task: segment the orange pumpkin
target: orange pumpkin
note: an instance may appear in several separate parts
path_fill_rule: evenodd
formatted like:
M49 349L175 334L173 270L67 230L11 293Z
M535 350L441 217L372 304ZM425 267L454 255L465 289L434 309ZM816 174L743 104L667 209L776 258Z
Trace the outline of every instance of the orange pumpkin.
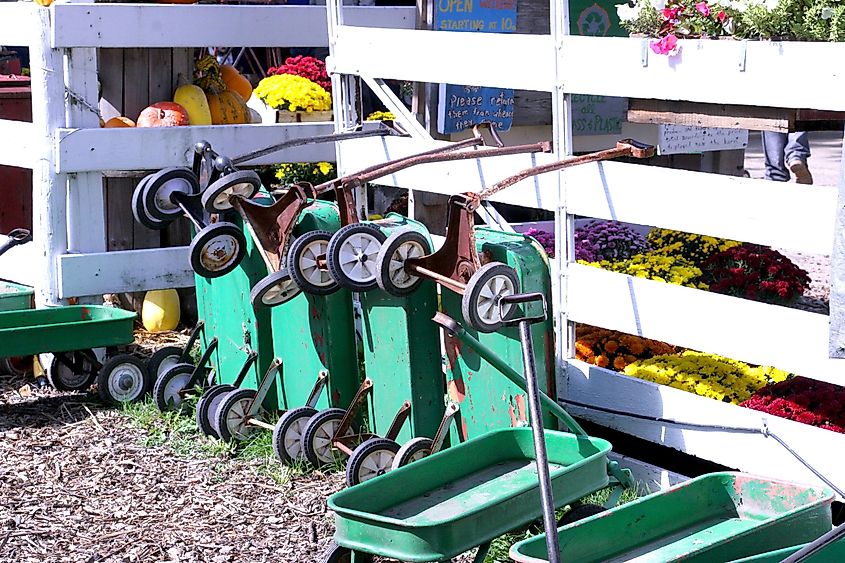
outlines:
M231 65L220 65L220 75L228 90L237 92L244 100L249 100L253 90L252 86L248 79L242 75Z
M186 126L190 124L187 110L179 104L172 102L157 102L149 106L142 111L136 121L137 127L155 127Z
M123 116L117 116L119 117L114 117L105 122L104 127L107 128L118 128L135 127L135 122L128 118Z
M250 122L250 113L242 97L236 92L230 90L226 90L217 94L208 93L207 96L209 108L211 114L212 124L216 125L229 124L244 124Z

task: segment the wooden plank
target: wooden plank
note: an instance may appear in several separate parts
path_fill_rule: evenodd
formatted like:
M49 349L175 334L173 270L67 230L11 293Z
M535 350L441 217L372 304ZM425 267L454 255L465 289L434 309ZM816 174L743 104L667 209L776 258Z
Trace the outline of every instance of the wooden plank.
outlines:
M843 143L836 207L834 246L832 256L832 265L830 295L830 312L829 354L833 358L845 358L845 143Z
M569 36L564 38L560 56L564 63L557 78L569 91L586 94L670 100L682 100L718 104L729 104L845 111L845 98L839 94L845 90L845 73L830 64L845 58L845 43L745 41L680 40L681 54L671 57L653 54L648 46L651 39ZM542 67L531 65L533 70L540 73ZM554 67L547 67L550 77ZM789 75L788 84L781 77Z
M148 97L149 103L153 103L163 101L171 101L173 96L171 67L172 61L172 49L159 48L147 50L148 58Z
M131 200L133 187L136 182L131 179L119 178L108 178L107 186L107 250L112 251L129 250L134 247L134 221L131 208Z
M62 4L50 8L55 11L57 24L52 29L52 43L54 47L194 47L208 45L223 47L321 47L328 46L326 8L322 6L271 6L249 5L163 5L110 3L96 4ZM414 28L416 9L412 7L349 7L344 9L345 21L351 25L365 25L373 27Z
M682 391L622 375L572 359L567 366L567 387L559 396L570 413L605 426L733 468L767 477L807 483L819 486L823 483L772 438L768 438L757 432L752 433L724 430L725 426L759 431L765 425L840 489L845 489L845 481L839 456L830 454L845 449L845 435L776 417L767 414L701 397ZM704 426L696 428L634 418L620 414L611 414L576 406L572 403L595 406L614 411L684 422Z
M0 119L0 130L2 134L0 138L0 165L17 166L32 169L37 165L38 159L36 153L38 144L41 140L36 126L32 123L4 119Z
M571 320L647 337L692 349L714 353L750 363L772 365L781 369L815 379L845 385L845 360L829 359L827 351L828 316L699 290L625 275L578 264L570 264L567 274L566 301L565 308Z
M181 84L180 80L190 84L193 76L194 62L193 49L189 48L176 48L171 50L171 72L170 89L172 94Z
M563 171L568 186L567 199L569 212L573 214L662 227L826 255L830 255L836 208L836 189L816 185L811 191L799 185L614 162L573 167Z
M124 70L122 49L99 49L98 54L98 73L101 85L101 98L99 102L100 113L105 120L118 115L123 115L123 76Z
M34 3L12 2L0 2L0 22L13 22L13 25L3 25L0 29L0 44L8 46L33 46L33 41L38 39L38 27L42 23L38 13L40 7Z
M64 298L86 294L93 292L98 294L134 292L168 288L190 287L194 286L194 274L190 267L187 247L133 250L87 254L68 254L60 257L61 280L60 295Z
M145 49L133 48L123 50L124 60L123 80L124 84L123 95L123 115L135 121L142 110L150 104L149 92L149 52ZM109 151L112 155L113 162L121 162L120 155L114 153L116 146L112 146ZM139 144L127 147L127 149L137 151L138 146L147 149L149 145Z
M540 91L551 91L554 85L554 50L551 36L545 35L475 33L458 33L446 31L404 30L339 26L335 54L328 63L330 72L392 79L526 89ZM485 53L483 58L476 56L480 52ZM379 57L372 57L371 53L379 53Z
M676 124L700 127L717 127L784 132L793 131L798 110L790 109L749 106L641 99L630 99L627 117L628 121L638 123L665 124Z

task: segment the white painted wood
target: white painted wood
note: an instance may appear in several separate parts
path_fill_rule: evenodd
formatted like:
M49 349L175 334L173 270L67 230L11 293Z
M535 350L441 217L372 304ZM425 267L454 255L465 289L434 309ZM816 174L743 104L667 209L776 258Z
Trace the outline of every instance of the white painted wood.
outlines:
M567 370L568 386L560 396L564 405L571 414L626 433L740 470L764 476L820 485L821 481L773 439L758 433L730 432L716 426L761 430L764 420L769 428L841 490L845 488L845 474L842 469L840 452L845 451L845 435L817 428L644 381L573 360ZM639 420L622 415L602 413L589 409L573 406L573 402L612 410L713 427L708 429L684 428L659 422Z
M36 27L40 21L37 11L41 8L33 2L0 2L0 45L21 46L31 46L32 42L39 38Z
M831 357L845 358L845 142L843 142L840 174L838 184L834 245L832 256L832 264L830 294L830 304L831 318L829 338L829 353Z
M617 330L753 363L770 365L808 377L842 385L845 360L827 358L828 316L708 292L646 279L633 277L579 264L571 264L569 268L567 311L573 321Z
M640 488L639 495L644 496L648 494L664 490L670 487L688 480L690 478L685 476L637 459L612 452L607 455L609 460L618 462L622 468L629 469L632 473L633 478Z
M31 38L30 59L32 79L33 125L38 132L38 141L32 155L38 160L33 169L33 230L35 250L34 268L39 275L34 287L36 306L40 307L60 304L58 288L60 278L57 258L67 250L66 213L66 177L55 172L52 141L55 130L65 124L64 104L55 102L64 99L63 61L60 52L49 48L52 10L40 9L36 11L37 33Z
M149 249L83 254L67 254L60 257L61 281L59 291L62 298L84 295L144 291L167 288L190 287L194 285L194 274L190 267L188 247L172 247L168 248Z
M429 82L441 82L545 91L551 91L554 84L553 62L554 52L551 35L464 33L441 31L378 29L367 27L339 26L335 55L326 63L332 72L372 77Z
M35 255L37 248L34 242L30 242L25 244L12 247L0 257L0 279L27 285L33 287L39 280L39 273L35 267L41 264L36 261ZM6 243L8 237L0 234L0 244Z
M554 155L550 153L535 153L439 163L422 164L380 179L376 183L435 193L450 194L479 190L526 168L554 161ZM350 170L360 170L372 165L415 154L430 149L444 142L424 143L408 138L373 138L339 143L342 156L355 166ZM555 211L557 204L557 183L554 174L545 174L515 184L492 197L490 201L507 203Z
M57 25L53 28L52 46L57 47L194 47L205 45L245 47L316 47L328 45L325 8L321 6L271 6L249 5L164 5L107 3L101 4L71 4L57 3L51 9L55 10ZM345 10L347 24L379 27L413 28L416 10L412 7L350 7Z
M816 186L811 190L795 184L613 162L601 164L589 164L567 169L563 173L566 177L568 211L574 214L668 228L826 255L831 254L836 210L836 188Z
M560 70L559 78L570 92L584 94L780 107L845 111L845 98L839 94L845 90L845 67L832 62L845 60L845 43L829 43L749 41L680 40L681 53L673 58L656 54L642 44L654 40L634 38L598 38L582 36L565 37L563 48L566 64ZM647 54L647 63L643 65L643 53Z
M41 142L39 132L33 123L10 120L0 119L0 165L18 166L31 169L37 164L38 160L36 153L39 149L37 144Z
M151 128L66 129L59 131L57 138L57 169L65 173L116 169L127 170L142 170L187 165L191 162L193 147L200 140L208 140L216 151L234 158L284 141L331 134L334 130L331 122L311 123L233 125L218 126ZM258 165L288 162L334 161L334 147L330 142L319 145L309 145L291 148L255 159L244 165ZM366 140L355 140L348 143L360 143Z

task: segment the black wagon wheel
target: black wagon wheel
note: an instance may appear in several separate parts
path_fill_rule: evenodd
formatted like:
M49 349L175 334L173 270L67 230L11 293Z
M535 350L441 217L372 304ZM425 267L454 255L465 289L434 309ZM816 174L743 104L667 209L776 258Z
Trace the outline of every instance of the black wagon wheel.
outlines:
M200 276L206 278L215 278L228 274L238 266L246 252L246 240L244 234L235 224L227 222L219 222L208 225L198 232L191 242L189 250L191 268Z
M219 406L226 394L237 389L235 386L228 384L213 385L203 393L197 403L195 414L197 425L201 432L206 435L219 438L212 422L212 416L216 413Z
M251 198L257 193L261 186L261 180L256 172L249 170L238 170L220 178L204 190L201 199L203 207L210 213L223 213L233 208L228 198L233 195L237 195L247 199Z
M304 429L302 444L305 456L314 468L318 468L334 461L334 455L332 440L345 414L346 410L338 408L330 408L320 411L311 417ZM346 434L352 435L351 428Z
M415 291L423 281L423 279L405 270L405 261L411 258L418 258L430 254L433 249L427 237L415 230L395 231L384 241L376 259L376 279L378 287L390 294L399 297L407 295Z
M120 354L112 357L102 365L97 376L97 391L101 400L107 404L115 405L136 402L142 399L150 389L151 379L148 373L146 364L140 359L127 354Z
M316 414L317 410L311 407L305 406L289 410L281 416L274 428L272 436L272 446L277 459L283 463L290 464L297 460L304 459L305 455L303 447L303 441L304 431L310 418Z
M474 328L480 332L486 333L493 332L502 326L513 305L507 304L500 308L499 303L502 297L518 293L519 281L514 269L500 262L492 262L487 264L474 273L467 284L462 300L462 313L466 321Z
M155 351L149 359L147 363L147 369L153 379L156 380L165 372L175 365L179 363L183 353L183 348L176 346L165 346Z
M183 167L171 167L152 174L148 178L142 191L142 196L144 208L151 217L160 221L171 221L183 214L183 209L172 200L171 196L177 192L190 195L199 193L199 180L191 169Z
M153 396L156 406L161 412L172 411L180 411L183 403L182 391L184 391L189 383L195 369L195 365L188 363L177 363L159 376L155 381L153 389Z
M278 271L274 272L263 278L253 287L250 293L250 300L253 307L257 309L267 307L274 307L282 304L292 299L302 291L293 279L286 268Z
M377 286L376 275L376 265L379 251L382 244L387 238L383 232L374 225L367 223L359 223L346 226L337 231L332 237L329 244L327 257L329 270L333 278L343 287L356 292L369 291Z
M335 292L341 287L330 273L326 263L329 245L332 233L322 230L310 231L296 238L292 244L287 254L287 269L296 283L304 292L314 295L327 295Z
M607 509L600 505L591 503L585 503L572 508L563 515L559 520L557 526L561 527L572 523L606 511Z
M425 437L416 437L403 444L396 453L392 465L392 469L397 469L431 455L431 451L433 446L433 441Z
M220 439L228 442L245 440L253 433L257 431L257 427L248 424L248 410L257 393L255 389L238 389L225 394L216 412L217 421L216 428Z
M372 438L363 442L355 449L347 462L346 471L346 481L348 486L353 486L386 473L390 471L396 455L400 448L399 444L392 440L385 438Z
M140 224L152 230L160 230L165 228L170 222L170 220L160 220L150 214L147 210L144 204L144 189L152 175L148 175L137 185L133 192L131 206L134 219Z
M47 379L54 388L61 391L79 391L87 389L94 381L97 375L94 364L90 359L94 357L92 349L84 353L80 351L40 354L39 359L46 372Z
M353 551L348 548L342 547L332 541L328 547L321 556L319 563L351 563ZM372 555L359 552L355 552L355 563L372 563Z

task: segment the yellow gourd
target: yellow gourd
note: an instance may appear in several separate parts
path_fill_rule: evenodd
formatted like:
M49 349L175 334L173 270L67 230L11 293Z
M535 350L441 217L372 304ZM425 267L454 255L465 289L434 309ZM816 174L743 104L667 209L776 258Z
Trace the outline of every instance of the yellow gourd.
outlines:
M192 84L186 84L178 87L173 96L173 101L183 106L189 114L190 125L212 125L212 120L211 114L206 96L203 90L199 87Z
M175 289L147 291L142 307L142 324L147 331L154 332L161 332L175 329L179 322L180 318L180 303L178 294Z
M207 99L211 114L212 124L216 125L231 124L242 124L249 123L251 119L249 111L242 97L236 92L227 90L216 94L207 94Z

